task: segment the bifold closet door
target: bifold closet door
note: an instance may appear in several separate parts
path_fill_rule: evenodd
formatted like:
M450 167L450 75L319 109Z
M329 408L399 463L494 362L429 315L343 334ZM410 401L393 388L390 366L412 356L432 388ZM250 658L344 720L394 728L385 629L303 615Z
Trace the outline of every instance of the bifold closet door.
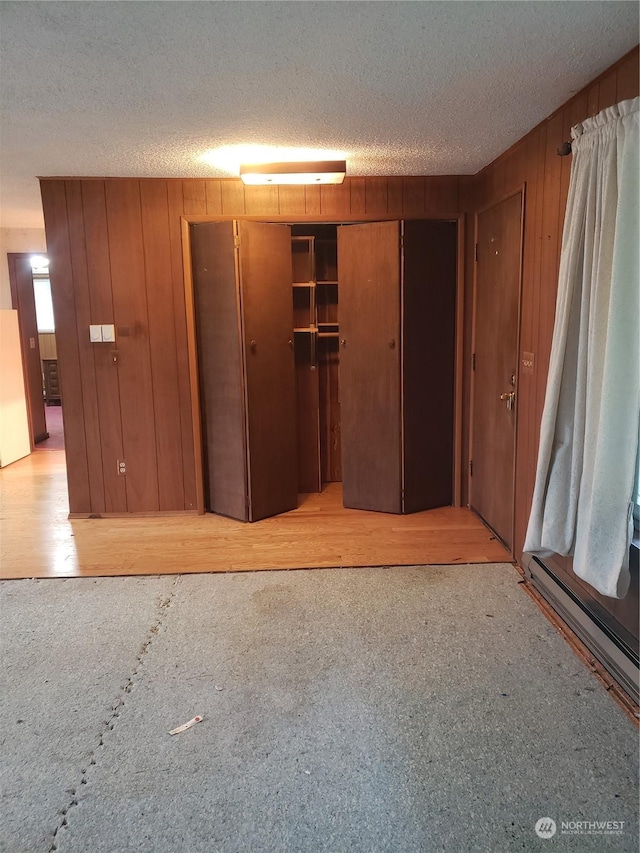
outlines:
M254 521L296 508L298 491L297 458L295 365L293 331L291 228L285 225L240 220L238 224L239 246L239 269L241 290L245 363L249 492L249 520Z
M297 481L294 360L292 342L291 268L290 227L265 223L225 221L191 225L191 241L205 475L205 508L243 521L254 521L297 507Z
M349 507L399 513L418 511L451 504L453 473L453 416L457 234L457 222L419 220L371 223L338 227L338 258L340 298L340 368L344 504Z
M340 314L340 374L343 501L346 507L397 513L402 511L401 443L400 332L400 222L392 221L338 227L338 259Z

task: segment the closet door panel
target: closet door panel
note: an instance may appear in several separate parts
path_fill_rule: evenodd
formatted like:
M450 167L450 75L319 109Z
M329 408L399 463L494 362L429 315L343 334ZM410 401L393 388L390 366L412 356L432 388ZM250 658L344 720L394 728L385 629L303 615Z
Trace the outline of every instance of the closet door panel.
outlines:
M455 326L457 253L457 222L416 220L404 222L403 297L403 393L404 511L409 513L451 504L453 479Z
M197 223L191 226L191 243L203 441L205 509L244 521L248 520L244 392L240 314L234 243L234 222Z
M249 502L249 520L254 521L296 508L297 504L297 462L295 373L293 339L291 232L289 226L241 220L239 227L239 253L245 362L248 450Z
M396 221L338 227L338 254L340 317L340 359L342 470L344 506L354 508L399 513L402 508L401 504L400 295L400 224Z

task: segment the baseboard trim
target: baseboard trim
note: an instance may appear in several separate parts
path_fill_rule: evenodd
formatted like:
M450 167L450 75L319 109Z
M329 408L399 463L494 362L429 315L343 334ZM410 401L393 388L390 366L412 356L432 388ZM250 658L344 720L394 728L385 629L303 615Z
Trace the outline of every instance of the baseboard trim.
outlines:
M637 705L640 700L639 672L638 659L634 653L612 637L609 631L605 630L581 604L579 600L541 560L529 554L524 554L522 562L526 575L533 586L559 615L633 701Z
M114 518L142 518L165 517L172 517L195 516L205 514L197 510L176 510L172 511L115 513L69 513L67 517L71 520L86 519L96 520Z

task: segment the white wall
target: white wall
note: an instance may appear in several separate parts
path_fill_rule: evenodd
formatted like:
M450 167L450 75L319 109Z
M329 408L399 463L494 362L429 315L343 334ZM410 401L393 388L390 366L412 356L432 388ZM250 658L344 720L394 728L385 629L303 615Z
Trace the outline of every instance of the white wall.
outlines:
M43 228L0 228L0 310L12 309L11 300L7 254L26 252L37 254L46 253L46 243L45 232Z
M46 253L46 241L44 228L0 228L0 315L1 321L0 336L1 358L0 389L0 468L30 453L30 445L25 392L17 317L17 312L12 310L7 253L24 252L39 254Z

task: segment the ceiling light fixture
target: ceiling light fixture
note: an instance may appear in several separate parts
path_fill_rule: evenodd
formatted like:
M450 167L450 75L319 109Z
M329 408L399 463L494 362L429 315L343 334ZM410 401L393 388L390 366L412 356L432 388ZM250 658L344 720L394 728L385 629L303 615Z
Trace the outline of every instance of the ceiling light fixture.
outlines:
M293 184L339 184L343 182L346 172L346 160L332 160L330 161L312 161L286 162L259 164L240 164L240 176L243 182L248 185Z

